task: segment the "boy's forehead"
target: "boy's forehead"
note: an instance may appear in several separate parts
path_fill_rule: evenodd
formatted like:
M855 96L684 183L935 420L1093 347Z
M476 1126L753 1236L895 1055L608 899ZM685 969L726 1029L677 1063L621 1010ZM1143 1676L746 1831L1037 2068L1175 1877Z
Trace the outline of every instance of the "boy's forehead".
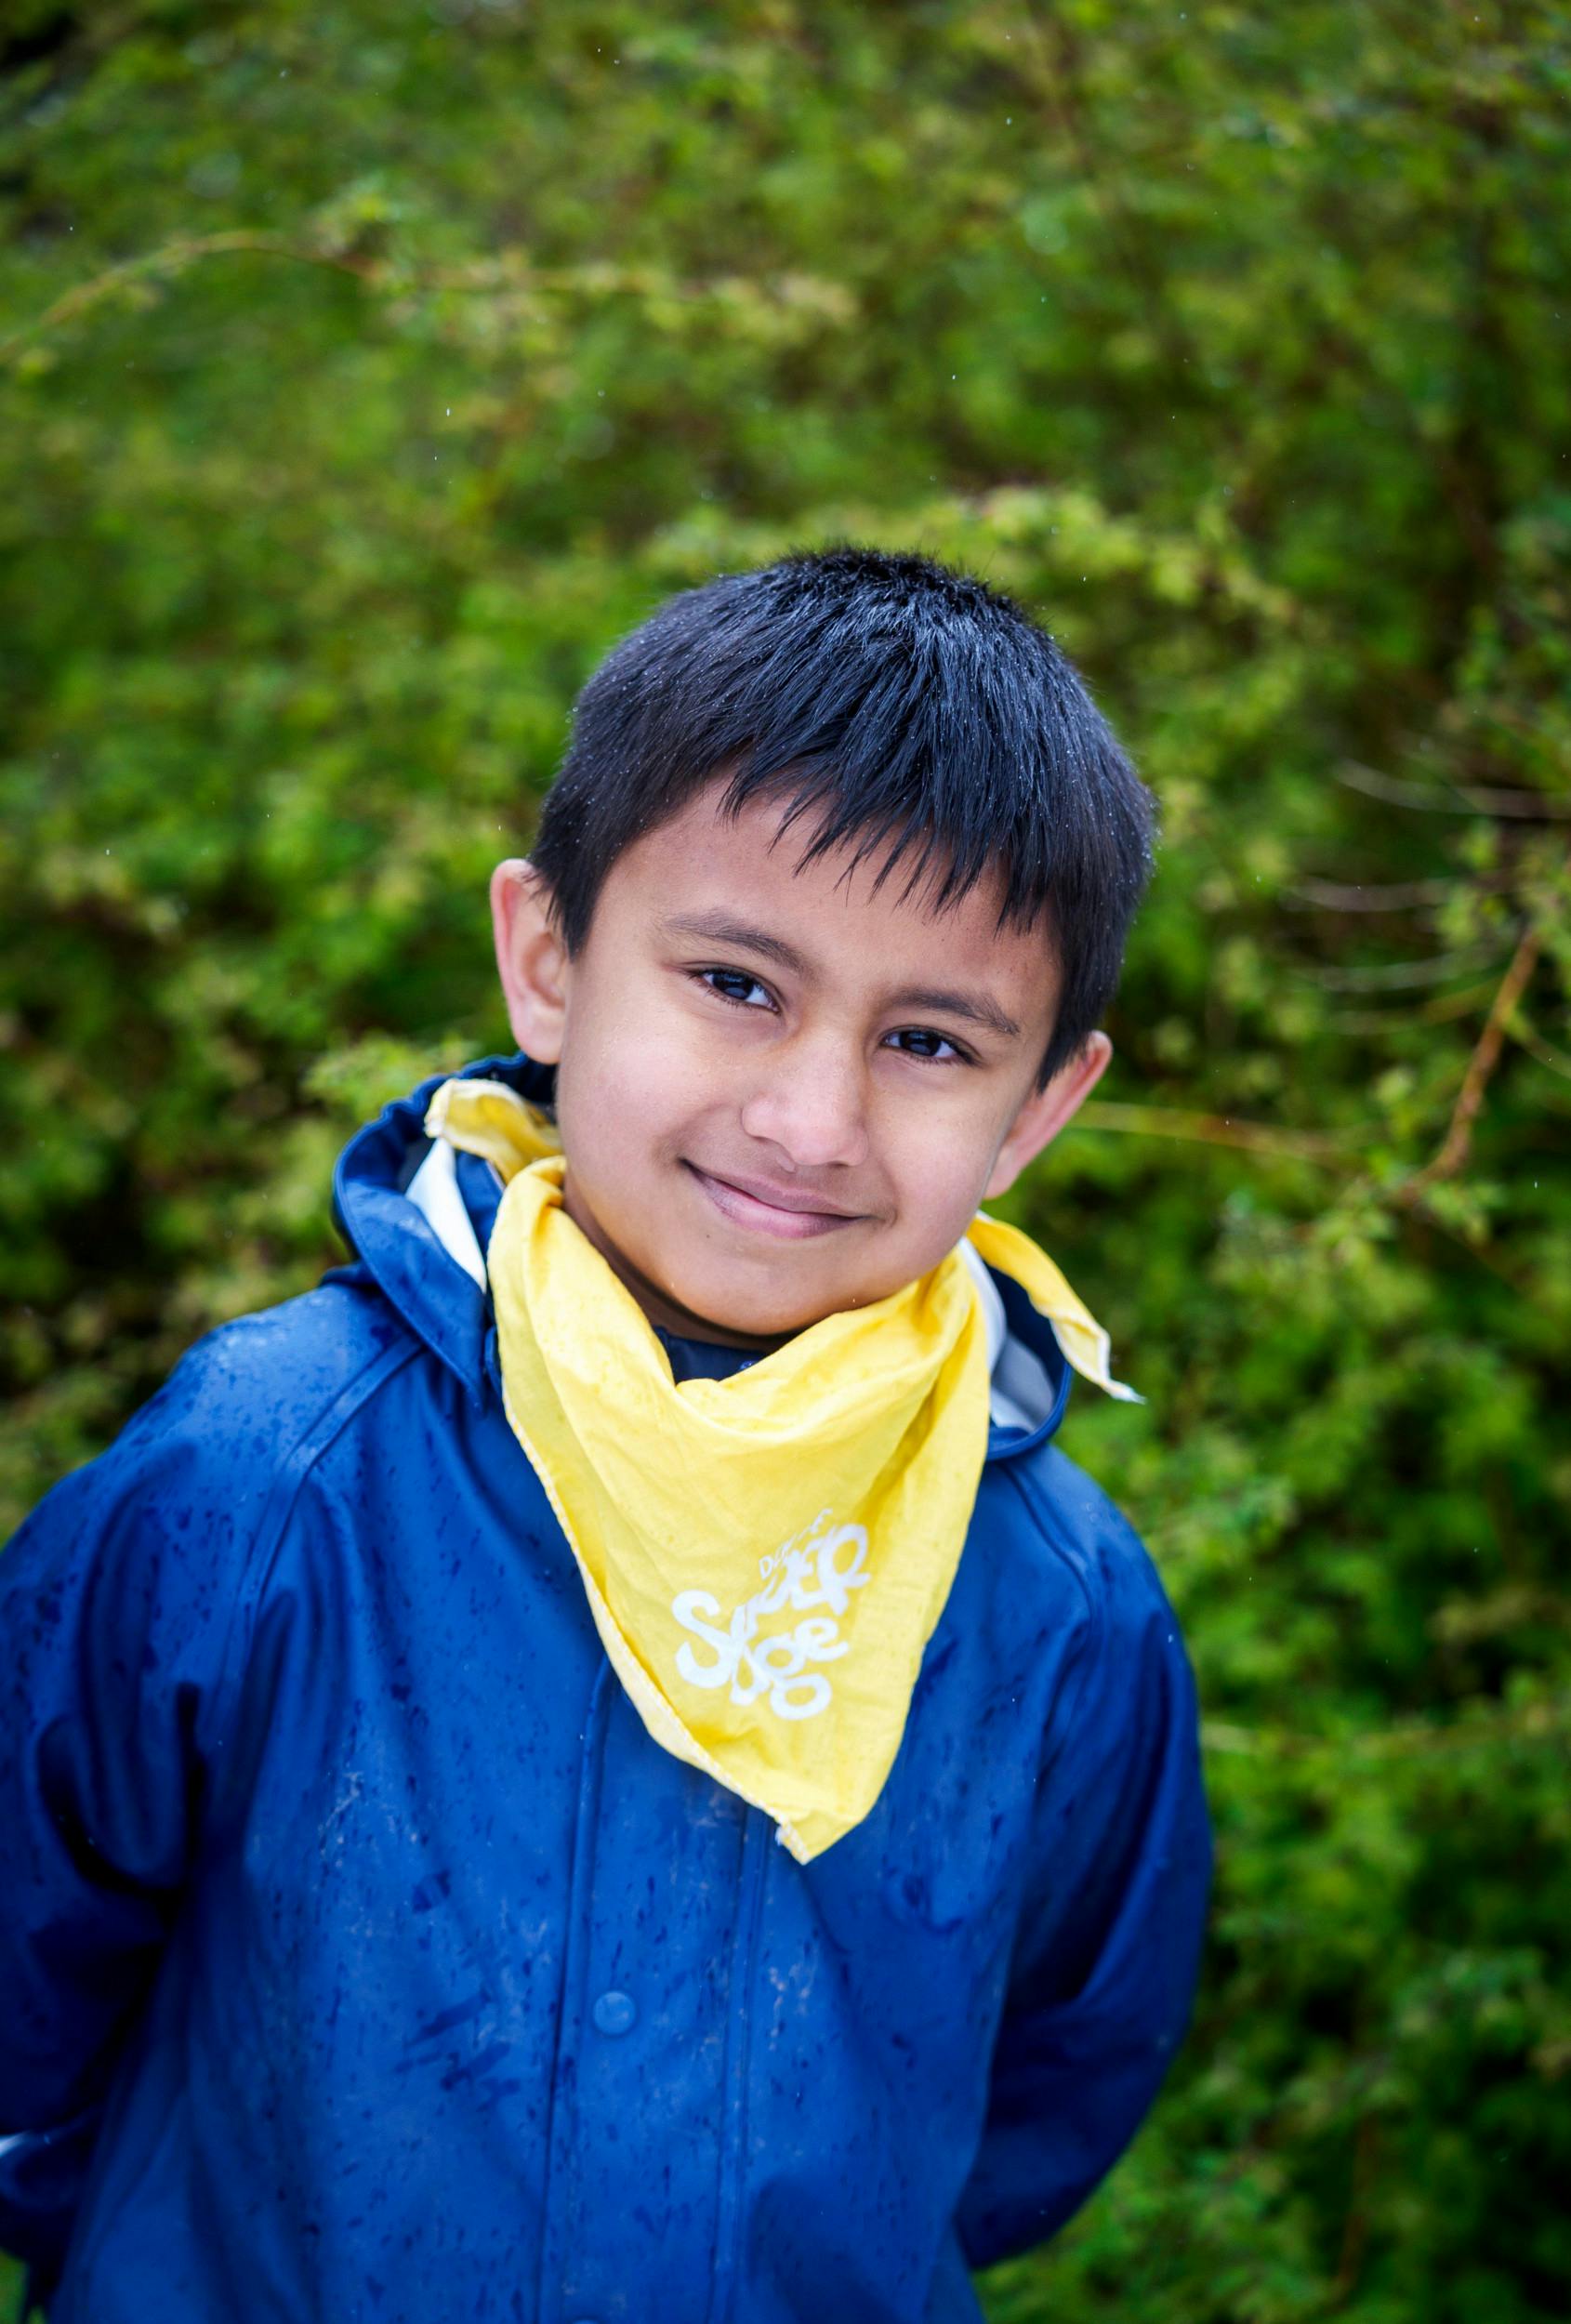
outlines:
M812 812L789 820L787 799L757 797L734 814L722 812L725 784L719 778L626 851L607 876L597 912L615 923L629 910L643 923L696 934L700 921L718 931L723 923L779 937L819 967L882 965L904 979L918 971L964 971L1007 987L1034 1021L1043 1008L1050 1018L1059 979L1046 920L1028 929L1000 924L1003 876L984 877L963 895L939 906L933 899L945 867L940 861L913 880L905 860L877 845L859 861L856 839L812 861L804 861L815 835Z

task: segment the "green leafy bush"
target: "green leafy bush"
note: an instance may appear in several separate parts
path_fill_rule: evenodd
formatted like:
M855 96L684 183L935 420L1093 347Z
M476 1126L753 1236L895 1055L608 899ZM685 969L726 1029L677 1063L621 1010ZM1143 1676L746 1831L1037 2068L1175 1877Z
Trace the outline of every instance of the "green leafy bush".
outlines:
M308 1285L332 1255L326 1173L345 1128L427 1069L504 1043L482 909L489 864L525 844L575 687L609 641L672 588L795 545L847 536L932 548L1018 591L1081 662L1163 799L1167 844L1116 1017L1116 1075L1015 1201L1109 1322L1144 1407L1076 1406L1067 1440L1147 1533L1199 1666L1221 1855L1208 1975L1187 2053L1132 2155L1060 2242L985 2285L999 2322L1544 2324L1571 2308L1571 2055L1567 1340L1571 1327L1567 862L1571 825L1571 216L1564 198L1571 25L1553 6L1168 7L1081 0L707 6L153 0L101 12L23 0L0 38L0 664L10 714L0 768L0 1208L8 1271L0 1493L9 1517L101 1443L200 1330Z

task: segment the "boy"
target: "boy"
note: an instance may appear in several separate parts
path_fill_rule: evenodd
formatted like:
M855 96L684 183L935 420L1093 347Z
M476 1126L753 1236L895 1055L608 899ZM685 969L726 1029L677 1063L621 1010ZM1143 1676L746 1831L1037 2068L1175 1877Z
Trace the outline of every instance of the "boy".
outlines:
M680 596L616 650L586 689L532 862L503 863L492 883L497 958L519 1055L393 1104L346 1150L335 1200L354 1260L307 1298L211 1335L102 1458L56 1489L0 1563L9 1671L0 1710L0 2219L69 2324L438 2319L957 2319L978 2315L968 2271L1050 2234L1111 2165L1148 2106L1188 2014L1208 1863L1192 1687L1172 1618L1146 1556L1098 1491L1050 1447L1075 1365L1109 1387L1105 1340L1043 1253L978 1212L1066 1122L1107 1063L1098 1030L1148 861L1147 798L1066 662L1008 601L924 561L841 549Z

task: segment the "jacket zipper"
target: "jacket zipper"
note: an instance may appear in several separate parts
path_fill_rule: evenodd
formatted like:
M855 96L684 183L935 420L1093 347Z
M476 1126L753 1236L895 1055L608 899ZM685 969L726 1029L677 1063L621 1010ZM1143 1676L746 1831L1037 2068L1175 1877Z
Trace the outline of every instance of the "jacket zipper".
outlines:
M770 1852L774 1842L773 1826L765 1815L749 1805L745 1812L735 1925L733 1934L728 1989L729 2004L725 2060L724 2130L717 2205L715 2260L708 2324L727 2324L733 2313L746 2222L743 2188L746 2164L751 1998L754 1987L759 1933Z
M588 1926L592 1905L596 1840L610 1702L614 1683L609 1661L602 1658L592 1687L586 1714L567 1906L561 1997L546 2129L546 2179L542 2210L537 2313L538 2324L553 2324L561 2305L558 2212L561 2181L568 2165L568 2149L574 2133L573 2101L563 2083L574 2072L581 2047L585 1992L590 1947Z

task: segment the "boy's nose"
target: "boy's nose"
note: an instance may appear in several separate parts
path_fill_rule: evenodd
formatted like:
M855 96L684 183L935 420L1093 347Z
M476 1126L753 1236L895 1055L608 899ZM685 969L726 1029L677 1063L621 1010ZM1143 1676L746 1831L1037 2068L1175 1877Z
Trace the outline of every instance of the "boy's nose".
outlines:
M868 1145L861 1063L820 1043L787 1054L775 1054L763 1079L741 1107L741 1124L749 1136L774 1145L793 1168L805 1169L861 1164L867 1156Z

